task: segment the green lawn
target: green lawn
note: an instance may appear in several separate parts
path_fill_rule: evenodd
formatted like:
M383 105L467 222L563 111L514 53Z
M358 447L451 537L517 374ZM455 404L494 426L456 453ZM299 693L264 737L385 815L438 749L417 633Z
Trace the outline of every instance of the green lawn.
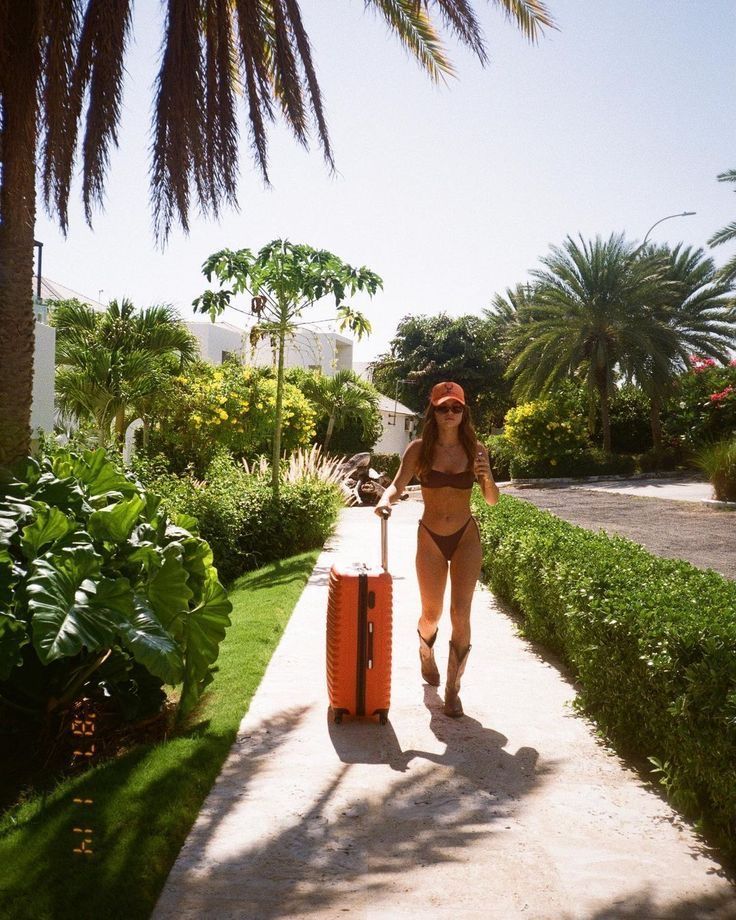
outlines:
M233 604L232 625L221 648L218 673L194 718L183 732L164 743L139 746L117 760L100 764L82 775L62 781L52 793L40 794L0 817L0 918L47 920L95 918L148 918L179 850L231 746L240 723L319 553L311 552L274 563L240 578L229 593ZM92 829L93 856L76 855L74 826ZM92 798L92 805L74 804L74 798Z

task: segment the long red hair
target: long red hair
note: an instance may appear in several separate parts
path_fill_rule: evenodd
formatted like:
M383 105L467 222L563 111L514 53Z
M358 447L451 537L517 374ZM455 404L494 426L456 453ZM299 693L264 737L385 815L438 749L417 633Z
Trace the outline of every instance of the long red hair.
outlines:
M421 437L422 445L416 471L417 478L427 474L433 467L434 450L438 439L438 427L433 406L430 401L425 411ZM469 408L465 405L463 409L462 419L458 431L459 440L465 450L468 461L466 470L473 469L478 442L476 433L473 426Z

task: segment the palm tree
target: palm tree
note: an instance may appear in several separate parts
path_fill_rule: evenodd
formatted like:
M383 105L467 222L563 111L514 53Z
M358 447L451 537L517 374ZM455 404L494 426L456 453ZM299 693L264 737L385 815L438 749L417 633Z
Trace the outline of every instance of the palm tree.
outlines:
M378 407L378 395L372 386L363 380L352 370L341 370L331 377L314 374L305 379L303 386L305 395L328 419L322 451L327 452L334 431L339 430L349 421L354 420L359 421L365 436L371 430Z
M124 299L119 303L113 299L103 314L78 301L60 301L52 309L52 321L57 333L57 365L56 388L62 414L79 419L90 417L96 422L98 439L101 446L108 443L112 426L116 443L121 447L129 423L141 415L147 421L147 408L166 380L198 356L196 342L172 307L158 305L137 313L130 300Z
M661 410L665 397L671 393L676 377L689 367L688 356L694 353L725 361L736 341L736 312L730 299L731 287L721 276L711 258L706 258L703 250L678 244L673 250L668 245L652 246L641 252L644 258L661 260L664 267L664 275L669 284L670 296L650 308L661 326L659 346L655 352L634 350L625 356L621 366L628 379L636 381L650 398L650 419L654 451L661 451L662 444Z
M34 338L32 290L37 164L45 205L67 231L69 193L85 104L82 176L82 195L88 223L94 207L101 203L111 147L117 144L126 48L130 40L132 0L0 0L0 466L26 454L29 450ZM297 0L168 0L161 64L156 86L151 169L151 189L156 237L163 245L176 219L187 230L192 199L202 213L216 216L224 205L235 205L238 165L238 101L243 97L256 164L267 180L267 126L279 111L299 142L306 144L311 119L328 165L334 164L311 48ZM366 0L382 16L407 50L436 81L453 72L440 40L428 0ZM481 31L470 0L437 0L431 5L442 22L485 63L486 57ZM493 0L532 42L553 22L542 0Z
M708 241L709 246L714 247L736 239L736 220L716 232ZM736 254L719 270L720 280L727 282L733 282L736 278ZM717 176L718 181L725 182L736 182L736 170L729 170Z
M552 247L551 254L541 260L545 268L533 271L534 289L532 300L520 313L524 319L510 331L510 343L516 354L506 374L514 380L513 392L516 397L529 398L550 393L558 383L572 377L582 378L586 382L591 410L589 422L593 422L595 409L600 409L604 451L611 451L609 400L614 384L617 365L632 351L647 352L656 356L661 350L663 333L653 309L664 297L668 288L661 263L651 258L637 257L635 248L620 236L613 235L605 242L599 236L591 243L580 238L580 245L568 236L562 247Z

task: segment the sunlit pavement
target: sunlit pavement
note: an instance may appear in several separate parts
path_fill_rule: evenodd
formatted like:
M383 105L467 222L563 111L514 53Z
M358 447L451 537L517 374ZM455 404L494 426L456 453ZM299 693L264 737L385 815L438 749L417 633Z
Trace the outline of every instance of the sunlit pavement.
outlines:
M328 570L335 559L379 561L379 521L370 508L345 509L337 533L320 557L239 731L239 736L173 868L154 914L155 918L338 918L450 920L523 917L532 920L585 920L589 918L734 917L735 897L718 864L661 798L598 741L590 725L571 710L575 691L556 668L516 634L515 624L481 585L476 590L473 607L473 645L461 693L467 716L455 721L443 716L440 692L421 684L416 637L418 594L413 563L421 501L407 501L396 508L389 526L389 566L394 576L394 654L392 703L388 726L359 721L335 725L329 718L324 671L325 615ZM446 612L437 644L440 670L445 671L450 621Z

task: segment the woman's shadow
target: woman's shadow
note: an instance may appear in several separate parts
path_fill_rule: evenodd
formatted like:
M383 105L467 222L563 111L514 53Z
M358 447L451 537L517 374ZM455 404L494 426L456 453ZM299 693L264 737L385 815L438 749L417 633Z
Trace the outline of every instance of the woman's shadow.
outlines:
M518 799L554 768L549 762L541 772L538 766L538 752L530 747L520 747L513 755L504 749L509 740L501 733L486 727L467 714L457 720L443 714L443 702L435 687L424 686L424 704L430 715L429 727L433 734L446 747L442 753L417 749L402 749L390 720L384 727L361 721L348 721L335 726L328 713L330 738L341 761L345 763L385 764L398 772L406 772L411 762L418 759L449 769L479 791L487 793L495 799Z

